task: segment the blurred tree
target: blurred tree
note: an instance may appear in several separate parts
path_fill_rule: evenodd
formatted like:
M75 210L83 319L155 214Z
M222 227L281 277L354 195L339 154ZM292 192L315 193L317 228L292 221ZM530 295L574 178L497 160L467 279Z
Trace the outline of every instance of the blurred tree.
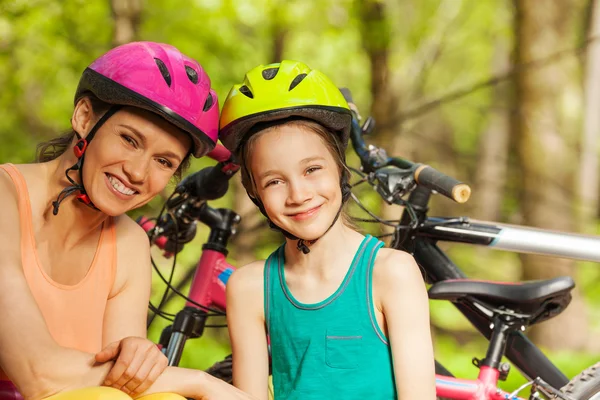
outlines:
M477 161L478 168L476 170L473 188L477 193L474 204L473 217L491 221L499 221L501 217L502 204L505 194L505 185L507 177L509 145L510 119L510 108L508 104L510 87L506 84L498 84L493 89L493 102L489 111L490 116L487 127L483 131L479 140L479 149ZM497 45L492 70L497 74L501 74L508 70L509 62L509 56L506 43L500 40Z
M143 6L143 0L110 0L110 3L114 20L113 46L117 46L136 40L138 33Z
M596 220L599 203L598 199L600 187L599 166L598 158L600 149L598 137L600 130L600 114L597 109L600 103L600 2L596 0L589 0L590 16L587 35L589 41L585 59L584 97L585 101L583 132L583 137L581 145L581 155L579 163L579 173L578 190L580 205L579 210L580 230L597 233Z
M576 71L571 58L558 62L552 62L537 68L521 68L516 75L516 100L519 106L519 112L514 114L514 137L517 141L519 164L521 168L521 204L524 224L543 228L570 231L574 229L573 197L575 156L572 151L573 133L562 102L574 80ZM526 63L546 57L557 49L572 47L577 1L548 0L543 8L528 0L515 0L516 66L522 66ZM584 349L587 343L588 327L584 302L577 288L573 292L573 302L562 315L538 326L533 327L531 334L536 343L551 349ZM522 255L523 269L523 280L546 279L562 275L573 275L573 262L568 260L550 259L531 255Z

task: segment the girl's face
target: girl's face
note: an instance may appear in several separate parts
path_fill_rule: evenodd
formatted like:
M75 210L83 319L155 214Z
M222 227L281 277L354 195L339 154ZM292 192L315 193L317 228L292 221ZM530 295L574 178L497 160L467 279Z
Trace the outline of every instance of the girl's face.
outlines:
M123 108L109 118L99 130L86 151L83 172L84 185L94 205L108 215L116 216L144 205L164 189L191 148L191 140L188 135L153 113L135 108Z
M284 124L263 132L255 139L249 165L250 171L256 186L256 193L261 201L270 220L282 229L298 237L308 240L317 239L327 231L339 210L341 204L340 173L334 158L319 135L305 127Z

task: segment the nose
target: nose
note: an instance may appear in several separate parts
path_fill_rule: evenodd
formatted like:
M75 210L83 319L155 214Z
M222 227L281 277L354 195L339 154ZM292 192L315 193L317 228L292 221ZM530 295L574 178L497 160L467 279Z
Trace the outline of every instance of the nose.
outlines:
M134 184L138 184L144 182L148 172L149 161L150 162L149 158L143 155L139 155L141 156L131 158L126 161L123 166L123 171L126 176L130 182Z
M296 179L288 182L288 205L298 205L303 204L311 200L313 196L313 192L308 182L301 179Z

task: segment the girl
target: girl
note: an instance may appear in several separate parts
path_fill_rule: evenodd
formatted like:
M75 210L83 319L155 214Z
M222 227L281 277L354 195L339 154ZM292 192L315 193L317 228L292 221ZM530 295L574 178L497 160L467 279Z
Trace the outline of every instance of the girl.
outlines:
M218 103L208 77L200 65L171 46L157 43L139 42L118 47L101 56L84 71L76 91L71 133L41 146L41 163L24 165L0 165L0 270L0 399L21 399L121 399L159 392L173 392L196 399L246 399L238 390L199 371L166 367L166 360L154 344L147 340L145 326L151 279L148 240L143 230L124 213L148 202L165 187L173 176L181 173L190 154L200 158L213 148L217 139ZM102 384L113 388L97 388Z
M267 383L269 367L268 337L270 344L275 399L374 399L435 400L434 363L429 325L427 293L419 270L412 256L401 251L381 248L383 244L374 237L361 235L348 223L342 208L349 195L349 173L343 161L351 123L351 112L341 93L327 77L299 62L285 61L279 64L260 66L247 73L244 82L231 90L222 110L220 138L224 145L236 154L241 162L243 183L250 197L268 219L271 226L283 232L287 241L265 261L258 261L241 268L231 276L227 286L228 318L234 357L233 373L235 386L259 399L268 399Z

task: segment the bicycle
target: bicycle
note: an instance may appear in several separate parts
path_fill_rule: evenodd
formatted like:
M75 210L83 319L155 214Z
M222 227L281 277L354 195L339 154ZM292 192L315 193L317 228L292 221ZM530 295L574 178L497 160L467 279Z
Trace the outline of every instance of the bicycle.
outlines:
M224 208L214 209L205 202L222 197L228 189L228 181L239 168L229 151L220 145L207 156L219 161L216 166L206 168L184 179L166 202L158 217L154 219L140 217L136 220L148 234L151 242L164 251L167 258L173 257L173 267L168 280L163 276L153 260L154 269L167 286L167 290L171 290L186 300L185 307L175 315L169 315L160 310L166 296L166 290L157 308L150 303L150 308L154 313L174 322L163 329L158 343L168 360L168 366L178 366L187 340L202 337L205 327L212 327L206 323L209 317L225 315L225 286L229 277L235 268L226 261L228 242L242 218L232 210ZM177 254L184 245L193 239L196 233L196 221L206 224L210 230L208 240L202 245L202 253L196 267L190 288L187 296L171 285ZM231 364L230 358L207 372L226 381L231 382ZM152 322L150 318L148 325Z
M470 280L437 245L437 241L484 245L515 252L527 252L595 261L600 261L600 238L521 227L509 227L493 223L473 221L466 217L450 218L427 217L429 199L433 191L459 202L465 202L471 193L468 186L430 167L387 155L384 149L365 144L362 137L375 127L371 117L361 126L356 112L351 137L352 146L361 161L361 170L353 170L363 178L356 184L369 183L387 203L404 206L400 221L384 221L365 208L354 194L353 199L377 222L394 227L391 247L412 253L423 270L426 281L432 285L429 290L430 299L449 300L490 343L484 360L474 359L474 363L480 370L478 378L474 380L456 378L442 365L436 361L436 393L441 399L472 400L523 399L515 396L527 386L531 386L530 399L548 398L570 400L600 400L600 377L595 375L600 363L587 369L570 381L523 333L526 327L558 315L569 304L574 282L569 276L544 281L514 284ZM228 156L223 156L217 166L199 172L195 191L175 191L175 197L167 201L168 216L159 218L154 228L145 221L140 221L149 232L154 243L174 255L195 233L195 221L206 223L211 231L196 270L189 297L179 293L187 299L186 307L175 316L174 324L163 331L160 342L171 365L178 365L187 338L201 337L209 315L222 315L225 310L224 285L234 267L225 262L227 241L234 232L240 216L227 209L214 210L203 201L216 198L212 192L204 193L198 187L214 187L230 178L236 169L235 162ZM498 381L508 375L511 365L500 362L503 354L531 381L513 393L506 393L497 387ZM231 383L231 356L217 364L208 371ZM170 288L171 283L161 276Z
M457 400L468 399L486 400L521 399L515 395L525 387L509 394L497 388L498 379L505 379L511 366L500 361L504 354L529 380L533 391L528 399L537 399L542 394L552 398L585 400L600 399L600 376L595 375L600 363L585 370L571 381L523 334L526 327L556 316L566 308L571 299L570 292L575 285L571 277L560 277L548 280L515 284L470 280L437 245L437 241L482 245L515 252L526 252L600 262L600 238L471 220L467 217L449 218L432 218L427 215L430 197L434 191L460 203L467 201L470 194L468 186L428 166L389 156L384 149L365 144L362 136L373 130L374 122L370 117L361 127L356 109L350 141L361 162L361 169L354 171L363 177L356 185L367 181L388 204L395 204L405 207L398 222L384 221L365 208L354 195L355 201L374 219L365 221L375 221L395 227L390 246L411 253L424 272L426 282L432 284L428 292L430 299L451 301L478 331L490 341L485 359L473 361L480 370L477 380L455 379L450 372L436 361L436 390L439 397ZM345 92L348 100L352 102L349 92Z

